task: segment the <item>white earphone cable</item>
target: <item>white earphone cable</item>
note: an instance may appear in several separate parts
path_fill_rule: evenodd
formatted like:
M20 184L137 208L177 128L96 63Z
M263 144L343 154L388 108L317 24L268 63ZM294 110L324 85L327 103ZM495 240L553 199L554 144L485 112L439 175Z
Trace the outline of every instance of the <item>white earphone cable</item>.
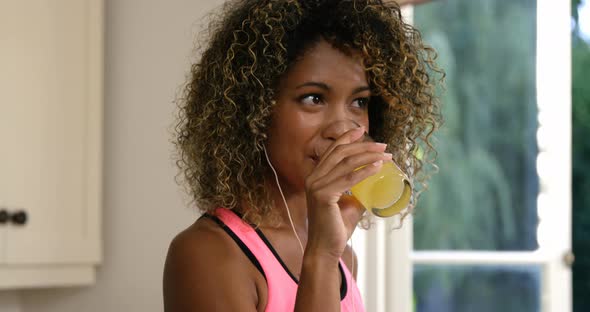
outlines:
M303 256L304 253L304 249L301 241L296 231L288 206L278 179L278 176L275 169L270 161L268 154L265 147L263 147L266 159L273 172L276 182L278 188L287 212L291 227L296 238L300 246L301 252ZM355 267L354 255L352 245L353 245L352 236L350 240L351 248L351 273L348 290L350 296L351 296L353 311L357 310L356 309L355 302L355 297L353 291L352 285L355 272Z
M290 223L291 226L294 234L300 246L301 252L303 256L304 253L304 249L301 241L297 233L291 216L290 211L285 198L281 187L279 182L277 173L272 164L270 161L268 154L265 147L263 147L264 151L267 161L273 172L277 185L278 188L287 212Z

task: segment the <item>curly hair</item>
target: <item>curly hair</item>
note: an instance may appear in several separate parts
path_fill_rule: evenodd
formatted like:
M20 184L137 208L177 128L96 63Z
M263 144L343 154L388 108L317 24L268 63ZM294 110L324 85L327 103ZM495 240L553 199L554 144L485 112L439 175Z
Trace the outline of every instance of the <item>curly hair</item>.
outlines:
M439 127L441 120L439 105L435 93L435 82L442 81L444 73L435 65L436 53L422 43L419 31L403 21L399 5L394 2L378 0L236 0L227 2L209 24L207 37L202 41L201 58L194 64L180 100L175 143L178 153L176 161L185 184L193 200L201 211L210 212L217 207L225 207L241 212L246 220L258 225L264 220L277 220L265 182L269 168L265 163L263 150L274 105L274 98L279 80L314 44L323 39L342 51L359 51L362 57L372 96L369 107L369 134L377 141L386 143L398 164L425 188L428 176L425 164L435 169L436 152L431 140L433 132ZM416 190L414 204L420 191ZM435 74L441 79L431 79Z

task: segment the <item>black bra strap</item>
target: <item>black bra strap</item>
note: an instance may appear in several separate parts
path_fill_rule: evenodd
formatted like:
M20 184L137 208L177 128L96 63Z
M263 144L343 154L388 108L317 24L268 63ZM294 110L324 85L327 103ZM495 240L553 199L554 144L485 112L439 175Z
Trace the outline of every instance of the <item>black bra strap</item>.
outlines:
M260 229L256 229L256 232L262 240L270 250L286 272L292 279L295 283L299 283L298 279L292 273L288 268L278 253L274 248L270 242ZM348 283L343 269L339 261L338 266L341 276L340 299L343 300L347 294L348 288Z
M341 275L341 281L340 294L340 298L342 301L345 297L347 293L348 289L347 290L348 284L348 283L343 269L340 262L339 263L339 268Z
M266 276L259 262L250 250L236 234L224 223L217 217L209 214L204 214L200 217L206 217L216 222L236 243L253 264L261 273L266 280ZM294 282L298 284L298 280L290 271L269 241L259 228L255 230L255 231L267 246L284 269L293 280ZM344 271L340 262L339 261L338 266L341 275L340 298L342 301L345 297L348 290L348 283ZM231 211L239 216L240 216L237 212Z
M209 214L203 214L201 218L206 217L214 221L232 238L244 253L248 257L252 263L260 272L266 280L266 276L259 262L250 250L236 234L226 225L217 217Z
M283 268L285 272L289 275L294 282L298 284L299 282L297 278L294 275L288 268L282 259L274 248L270 242L262 232L260 229L256 229L256 232L261 239L267 247L272 253Z

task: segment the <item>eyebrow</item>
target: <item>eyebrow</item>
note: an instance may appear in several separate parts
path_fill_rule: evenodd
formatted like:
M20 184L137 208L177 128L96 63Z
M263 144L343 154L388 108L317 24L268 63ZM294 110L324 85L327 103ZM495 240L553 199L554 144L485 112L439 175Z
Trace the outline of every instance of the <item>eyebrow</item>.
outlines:
M332 89L326 84L321 82L316 82L310 81L297 86L295 89L299 89L304 87L311 86L317 87L328 91ZM354 89L352 94L354 94L362 92L367 90L371 90L369 86L361 86Z

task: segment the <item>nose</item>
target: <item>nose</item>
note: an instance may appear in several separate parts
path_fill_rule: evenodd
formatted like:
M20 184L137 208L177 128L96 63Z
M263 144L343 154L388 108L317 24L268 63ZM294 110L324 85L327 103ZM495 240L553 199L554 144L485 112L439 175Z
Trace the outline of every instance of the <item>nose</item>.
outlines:
M341 120L336 120L328 124L324 129L322 135L325 139L335 140L348 131L354 129L359 128L361 125L355 121L350 119L339 119Z

